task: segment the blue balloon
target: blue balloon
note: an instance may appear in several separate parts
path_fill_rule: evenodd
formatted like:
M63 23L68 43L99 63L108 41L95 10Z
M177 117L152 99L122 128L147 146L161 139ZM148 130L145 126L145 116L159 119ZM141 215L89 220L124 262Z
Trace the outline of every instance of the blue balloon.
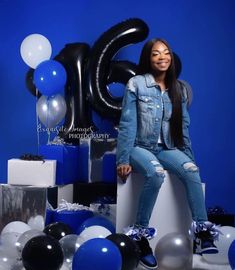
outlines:
M93 238L83 243L78 249L74 255L72 265L72 270L121 270L122 266L122 259L121 254L118 248L114 243L107 239L101 238Z
M47 96L51 96L56 94L63 89L66 83L67 78L67 74L65 69L62 64L61 65L58 61L52 60L46 60L48 61L44 61L37 66L34 72L34 83L36 87L42 94Z
M111 233L115 233L116 230L115 229L114 225L107 219L103 217L97 216L86 219L78 228L77 232L78 236L84 229L88 227L97 225L100 226L107 228Z
M235 239L231 244L228 251L228 257L230 265L232 269L233 270L235 270Z

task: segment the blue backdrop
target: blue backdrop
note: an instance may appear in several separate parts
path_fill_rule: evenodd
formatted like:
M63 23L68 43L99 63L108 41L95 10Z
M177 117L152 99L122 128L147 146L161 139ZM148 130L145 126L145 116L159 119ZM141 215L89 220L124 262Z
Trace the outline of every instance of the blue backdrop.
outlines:
M7 177L7 160L27 152L37 153L36 115L35 110L36 99L27 90L25 84L25 76L28 68L21 58L19 49L23 39L30 34L39 33L45 36L50 40L53 50L52 58L63 48L66 43L85 42L92 45L102 33L115 24L129 18L137 17L143 19L148 25L150 29L149 38L159 36L167 39L181 59L183 64L183 69L180 77L192 84L194 95L193 103L190 109L191 121L191 135L196 158L201 171L202 178L206 185L206 198L207 206L218 205L224 207L227 211L235 213L235 174L234 157L235 147L233 142L235 109L234 105L235 93L234 85L235 71L234 65L235 53L235 18L234 14L235 2L231 0L217 1L205 0L167 0L163 1L153 0L147 0L140 2L133 0L121 0L117 1L103 0L99 1L91 0L62 0L40 1L18 0L0 0L0 94L1 98L0 115L1 132L0 137L0 179L4 183ZM125 48L118 54L118 58L137 62L142 44L140 43Z

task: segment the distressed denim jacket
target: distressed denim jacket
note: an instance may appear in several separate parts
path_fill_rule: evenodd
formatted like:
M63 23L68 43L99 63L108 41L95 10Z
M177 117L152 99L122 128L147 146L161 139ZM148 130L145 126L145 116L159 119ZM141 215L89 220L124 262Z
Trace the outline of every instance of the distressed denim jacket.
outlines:
M170 135L170 120L172 112L172 104L167 91L162 93L154 78L151 74L146 74L144 75L138 75L131 78L127 84L125 93L122 105L123 105L121 117L119 125L119 132L117 142L117 152L116 157L117 161L117 165L122 164L129 164L129 156L133 146L139 146L154 152L158 147L158 139L162 129L162 133L161 135L167 149L176 149ZM183 134L184 146L180 150L182 151L194 161L194 157L191 146L191 142L189 136L189 129L190 120L187 108L187 99L183 93L182 96L182 104L183 126Z

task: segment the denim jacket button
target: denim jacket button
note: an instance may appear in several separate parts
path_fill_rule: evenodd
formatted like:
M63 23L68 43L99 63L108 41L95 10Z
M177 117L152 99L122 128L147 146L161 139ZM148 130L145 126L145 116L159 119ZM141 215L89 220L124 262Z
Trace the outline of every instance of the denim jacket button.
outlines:
M159 118L156 118L156 121L159 121Z
M159 104L158 106L157 104L157 108L160 108Z

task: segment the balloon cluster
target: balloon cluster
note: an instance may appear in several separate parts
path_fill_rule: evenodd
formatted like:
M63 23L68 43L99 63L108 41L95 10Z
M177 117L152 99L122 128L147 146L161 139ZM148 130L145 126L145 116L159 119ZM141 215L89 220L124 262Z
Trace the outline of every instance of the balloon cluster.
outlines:
M54 60L50 60L51 55L52 51L51 45L48 39L42 35L38 34L31 34L25 38L21 44L20 51L22 58L27 65L31 67L27 75L27 79L31 78L30 82L27 82L27 87L31 90L35 88L36 89L36 94L39 98L36 107L37 115L46 128L50 128L54 127L61 122L65 115L67 110L67 106L64 97L57 93L63 90L66 83L67 78L67 74L62 64Z
M53 60L49 60L51 53L51 47L49 41L43 36L36 34L28 36L22 43L21 48L21 54L23 59L31 68L26 75L26 85L32 94L39 97L37 108L37 113L41 122L47 127L52 127L56 125L65 117L63 128L59 135L62 138L69 141L69 135L79 128L86 128L94 125L91 117L92 109L103 117L111 120L114 124L118 123L121 111L122 98L112 93L108 86L113 83L119 83L126 84L129 79L138 73L137 65L128 61L114 61L113 59L119 50L125 46L143 41L148 35L149 29L145 22L137 18L133 18L117 24L101 35L91 49L87 43L79 43L67 44ZM64 87L66 104L62 99L62 97L52 96ZM43 93L44 97L39 96Z
M3 229L0 236L0 269L8 270L13 269L39 270L43 269L48 270L95 270L134 270L138 266L140 253L135 241L134 241L124 234L119 233L115 233L115 227L106 219L99 216L95 216L88 218L79 226L75 232L66 224L62 222L56 222L43 226L42 217L37 216L29 220L27 224L20 221L9 222ZM160 269L171 270L191 269L192 265L192 247L190 239L182 234L175 232L163 236L158 242L155 250ZM219 250L219 254L203 254L203 259L213 267L213 264L226 265L230 264L231 268L235 270L235 228L230 226L222 226L221 229L222 234L216 244Z
M94 216L84 221L78 230L79 233L74 233L72 229L66 224L62 222L53 222L45 227L41 227L41 220L37 225L35 220L34 227L31 228L32 222L27 224L20 221L9 222L3 229L1 233L0 244L0 269L8 270L13 269L40 270L57 270L61 269L65 270L78 269L89 270L94 269L101 270L134 270L138 264L139 258L139 251L137 245L130 238L123 234L116 234L114 226L106 219L102 217L98 217Z

